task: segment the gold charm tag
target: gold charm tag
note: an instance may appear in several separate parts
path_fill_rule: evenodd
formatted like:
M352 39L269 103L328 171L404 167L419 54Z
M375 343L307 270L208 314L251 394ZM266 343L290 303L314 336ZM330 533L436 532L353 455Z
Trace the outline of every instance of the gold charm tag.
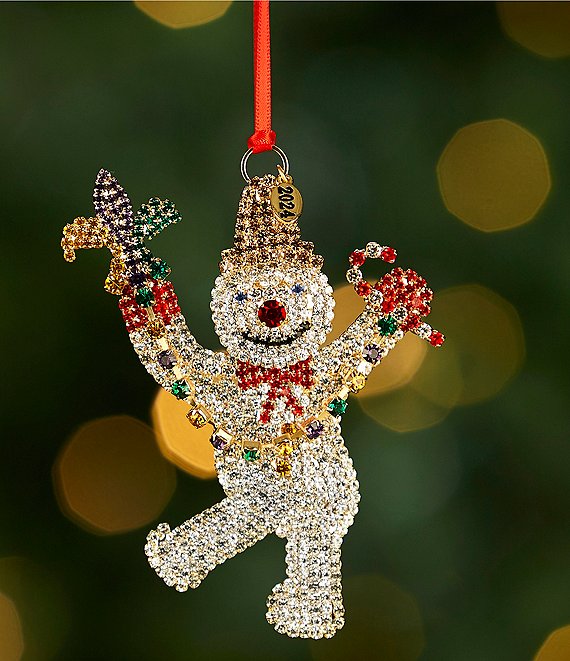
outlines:
M290 175L286 175L282 167L278 165L279 175L276 180L276 186L271 190L270 199L273 212L277 218L286 224L297 221L301 214L303 205L302 197L299 191L293 184L293 179Z

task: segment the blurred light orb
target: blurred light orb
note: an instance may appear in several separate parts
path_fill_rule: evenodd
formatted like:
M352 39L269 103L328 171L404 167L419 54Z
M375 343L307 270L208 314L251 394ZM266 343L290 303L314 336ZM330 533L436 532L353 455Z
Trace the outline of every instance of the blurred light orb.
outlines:
M345 626L330 640L310 641L311 654L315 661L345 661L353 659L380 659L384 661L415 661L420 658L425 642L425 638L422 617L415 598L394 583L376 574L349 577L344 580L343 593L347 616Z
M507 36L525 48L537 54L547 58L557 58L570 56L570 4L566 2L497 2L498 16L503 29Z
M174 29L192 27L204 24L219 18L224 15L232 3L231 0L200 0L188 1L182 0L178 1L162 0L135 0L134 4L144 13L161 24Z
M463 386L456 404L470 405L493 397L498 394L519 371L525 359L525 343L523 329L516 309L500 295L485 287L474 284L450 288L439 292L434 296L433 321L437 328L442 328L446 335L446 343L439 353L444 354L447 348L454 352L458 361ZM421 384L421 376L419 372L413 385L427 396L437 395L429 384Z
M410 384L402 388L379 396L368 398L361 398L359 402L364 412L371 418L382 426L392 431L403 433L411 432L432 427L442 422L446 417L457 400L457 394L447 406L437 404L418 392Z
M332 321L332 329L327 337L326 344L329 344L340 336L357 317L363 312L365 305L364 299L356 294L353 286L349 284L344 284L334 288L333 296L335 301L334 313L334 317Z
M13 601L8 597L0 592L0 658L3 661L19 661L23 655L24 649L24 642L19 614Z
M402 387L411 381L420 368L428 352L429 345L412 333L408 333L388 355L382 362L381 366L377 369L373 370L368 379L365 388L354 396L360 398L367 398L391 391Z
M373 371L366 384L366 388L355 396L362 398L380 394L403 386L410 381L421 365L427 352L428 345L410 332L382 362L382 368ZM335 306L331 332L327 338L327 345L338 338L364 310L364 299L355 292L353 285L340 285L334 289Z
M5 557L0 559L0 661L7 661L20 658L23 649L23 658L35 661L49 661L60 657L61 648L69 628L69 614L66 597L60 585L46 569L23 557ZM38 540L40 545L46 541Z
M540 141L524 128L506 119L495 119L468 125L458 131L446 146L438 162L437 169L440 191L445 205L450 212L466 224L485 232L493 232L514 228L532 220L548 196L551 186L550 172L546 155Z
M428 345L410 332L382 362L382 367L373 371L369 377L366 386L356 397L363 398L369 397L401 387L410 381L421 365L427 352ZM327 344L340 336L346 329L364 310L364 299L356 294L352 285L342 285L335 288L334 292L335 306L335 316L332 323L332 330L327 339Z
M376 392L370 397L360 397L358 400L364 412L383 427L399 433L405 433L429 428L441 423L459 402L463 389L463 380L457 354L453 344L449 342L449 333L447 327L434 324L446 334L446 342L441 349L436 350L425 342L410 333L403 339L371 374L380 373L392 356L397 357L406 340L423 345L421 361L404 383L388 392L380 393ZM436 293L433 305L438 306L440 293ZM363 392L367 393L367 386Z
M63 512L78 525L97 534L115 534L127 532L148 524L158 517L171 498L175 488L176 480L175 469L163 459L156 444L154 433L150 427L130 416L113 416L92 421L82 426L70 439L62 449L54 467L54 479L58 501Z
M525 358L525 343L523 329L517 312L511 304L493 291L479 285L466 285L437 292L434 298L433 311L428 320L445 333L446 342L440 351L428 347L420 365L402 387L397 387L387 392L358 397L358 401L365 413L381 425L393 431L403 433L431 427L441 423L455 406L474 404L496 396L520 370ZM374 370L380 372L392 354L396 356L400 345Z
M532 661L570 661L570 624L552 632L548 637Z
M210 425L197 429L190 424L186 417L189 409L188 404L179 400L161 388L158 392L153 404L151 414L158 444L163 456L179 468L196 477L204 479L211 479L217 476L214 464L214 450L209 440L213 431Z

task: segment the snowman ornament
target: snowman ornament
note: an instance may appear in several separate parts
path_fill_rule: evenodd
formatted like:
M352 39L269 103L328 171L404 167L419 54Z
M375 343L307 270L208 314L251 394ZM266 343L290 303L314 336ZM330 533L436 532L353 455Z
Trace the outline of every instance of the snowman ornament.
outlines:
M298 222L302 199L285 169L277 174L249 179L239 202L233 247L221 253L220 272L212 292L211 310L215 329L225 350L214 352L200 346L187 327L169 278L170 268L152 253L145 243L181 216L173 204L153 197L135 213L125 192L108 170L99 171L94 190L95 217L80 217L64 228L62 246L66 260L75 260L75 249L107 247L113 255L105 289L120 296L119 305L132 343L143 365L161 386L188 405L188 422L198 428L211 424L217 474L226 498L173 529L164 522L148 534L145 552L151 566L167 585L181 591L197 587L213 568L272 533L286 539L286 577L267 598L267 619L279 633L308 638L332 637L344 624L341 579L341 543L359 508L358 479L342 437L340 423L350 395L364 388L368 375L409 331L439 347L445 338L424 321L433 294L423 278L413 271L393 268L373 286L364 279L360 268L368 258L394 263L396 251L373 242L351 254L347 279L366 303L365 309L341 336L323 347L331 328L334 306L333 291L321 269L323 258L313 252L313 244L301 240Z

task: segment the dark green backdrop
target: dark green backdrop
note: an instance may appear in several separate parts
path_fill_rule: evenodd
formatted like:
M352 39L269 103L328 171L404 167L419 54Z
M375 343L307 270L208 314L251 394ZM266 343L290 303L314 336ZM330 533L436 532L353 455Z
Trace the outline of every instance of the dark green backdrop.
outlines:
M526 337L527 355L523 370L502 394L484 404L454 410L440 426L402 436L379 428L355 406L345 418L345 436L360 475L362 509L343 546L345 577L378 573L416 598L426 635L422 661L518 661L530 659L550 630L570 623L570 448L568 428L568 392L570 144L570 61L541 59L510 42L501 31L493 3L276 3L273 8L274 124L305 199L304 233L316 242L332 282L342 282L348 251L372 238L396 247L435 289L474 282L490 287L518 308ZM153 194L175 200L185 221L158 238L157 253L169 260L184 311L201 343L217 345L209 314L209 296L221 250L231 244L235 208L242 185L238 164L252 127L250 4L236 2L220 21L177 32L155 23L129 3L28 3L0 4L0 83L2 259L2 432L0 446L0 556L22 556L37 564L38 580L25 585L24 634L59 660L227 660L353 658L408 660L405 621L401 631L383 631L382 606L373 594L347 599L349 623L337 640L312 644L280 637L264 622L264 598L283 574L283 542L270 538L215 571L197 591L182 595L164 587L147 565L142 550L146 530L100 538L78 528L62 515L54 498L50 468L70 432L85 420L123 412L146 420L155 385L136 361L116 310L116 300L101 289L109 258L101 253L83 253L72 268L63 261L59 245L62 226L78 215L91 213L91 185L100 166L113 169L137 205ZM434 166L454 131L469 123L497 116L520 123L540 139L549 157L554 187L536 221L512 231L486 235L464 225L444 210ZM178 488L163 517L177 523L220 499L220 487L179 473ZM456 481L436 507L423 507L423 495L446 474L447 462L457 462ZM394 502L405 512L395 524ZM351 608L360 621L350 628ZM256 163L273 168L271 157Z

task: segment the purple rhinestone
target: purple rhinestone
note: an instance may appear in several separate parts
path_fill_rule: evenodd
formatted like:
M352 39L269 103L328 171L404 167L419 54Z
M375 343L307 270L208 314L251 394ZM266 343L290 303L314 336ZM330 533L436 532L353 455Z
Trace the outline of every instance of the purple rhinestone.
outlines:
M129 281L132 287L140 287L144 285L148 278L146 274L140 272L140 271L136 271L131 273L129 277Z
M174 355L171 351L167 350L158 354L157 358L158 362L163 368L171 370L176 364L176 359Z
M215 433L211 436L210 441L214 448L218 450L224 450L228 444L227 440L219 436Z
M132 223L132 209L130 201L126 193L109 171L102 169L97 175L93 197L95 210L96 214L110 229L115 230L121 225L126 225L130 226Z
M313 420L305 429L306 436L310 439L315 439L319 437L322 433L324 428L323 424L318 420Z
M379 362L381 358L380 353L380 347L375 344L369 344L364 347L363 353L363 357L368 363L375 364Z

